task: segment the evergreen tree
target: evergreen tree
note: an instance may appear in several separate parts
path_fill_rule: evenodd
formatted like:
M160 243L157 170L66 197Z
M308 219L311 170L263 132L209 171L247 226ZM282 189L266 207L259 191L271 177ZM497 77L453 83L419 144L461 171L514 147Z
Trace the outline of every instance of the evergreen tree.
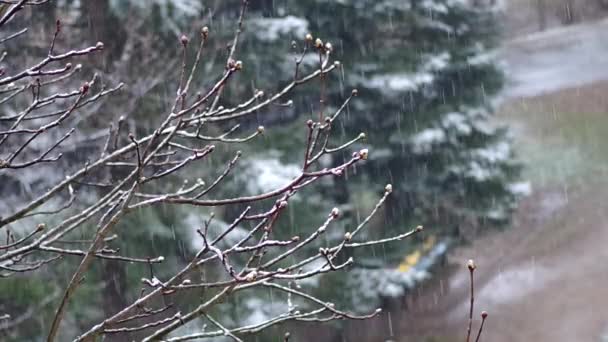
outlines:
M293 79L296 61L301 54L307 32L331 45L333 57L340 60L345 72L325 81L324 106L337 106L357 88L358 96L348 106L345 119L338 128L347 136L364 132L368 140L352 145L353 150L369 146L371 163L357 172L348 183L337 177L333 184L320 186L323 197L303 202L297 209L299 218L336 203L354 203L353 207L342 208L350 222L335 234L336 239L357 222L357 213L372 204L370 191L389 178L394 187L394 195L384 213L384 222L377 222L373 237L384 237L417 225L424 225L437 245L437 250L445 250L442 238L453 237L460 239L468 232L507 222L519 196L527 190L526 184L518 183L520 165L516 162L506 130L493 124L493 101L503 85L503 76L492 54L499 39L496 3L462 0L311 0L265 0L250 2L242 40L236 57L244 61L243 81L231 84L221 104L230 107L232 98L241 98L261 88L269 95ZM266 144L253 149L259 158L268 158L268 151L285 150L289 152L272 156L287 164L296 160L299 153L291 148L300 146L304 137L300 137L302 118L330 112L331 108L320 108L318 85L301 88L292 105L257 115L251 125L281 126L279 133L270 128ZM206 69L222 66L228 52L227 46L234 31L232 24L238 15L240 0L229 0L198 7L214 35L215 48L206 61ZM381 267L397 263L409 249L401 243L380 251L370 250L356 258L360 267ZM391 283L407 286L426 276L412 268L415 273L386 275L384 284L367 287L391 289ZM318 68L319 59L311 43L299 68L302 72ZM157 13L171 13L170 18L188 17L193 9L176 14L180 7L156 1ZM161 33L175 31L175 20L162 20L167 14L157 17L155 28ZM346 154L328 163L337 163L350 156ZM292 228L314 225L291 222Z
M370 148L370 165L361 169L355 180L342 187L339 178L328 195L334 201L349 197L359 202L383 180L390 179L395 188L395 194L385 215L385 222L377 225L377 238L421 224L431 231L437 248L426 250L429 259L439 260L434 251L445 251L444 237L454 236L460 239L468 232L507 222L519 196L527 191L526 184L518 182L520 166L515 159L506 130L495 125L492 119L493 101L503 85L503 76L492 53L498 42L497 8L494 2L481 3L464 0L383 0L309 1L284 0L267 2L253 9L247 31L249 38L239 57L257 73L251 77L256 87L261 88L280 77L286 82L291 80L297 51L286 55L287 43L293 40L299 46L306 31L326 42L331 42L336 58L340 59L346 71L340 79L329 80L325 103L336 104L349 95L351 87L358 89L358 97L351 102L342 129L349 135L364 132L368 138L364 145ZM383 288L386 296L403 294L392 285L404 288L426 276L426 271L415 266L406 274L389 271L382 276L361 278L382 279L367 288ZM368 252L357 257L359 266L381 265L398 261L408 249L401 244L393 244L394 248ZM319 94L316 90L299 97L303 102L295 103L295 115L318 115ZM257 117L262 124L281 116L285 120L284 110ZM314 53L303 60L303 67L318 68L318 60ZM357 209L351 208L351 226L356 224ZM359 278L353 291L360 292L363 287ZM291 136L283 142L288 147ZM354 151L362 147L355 143Z

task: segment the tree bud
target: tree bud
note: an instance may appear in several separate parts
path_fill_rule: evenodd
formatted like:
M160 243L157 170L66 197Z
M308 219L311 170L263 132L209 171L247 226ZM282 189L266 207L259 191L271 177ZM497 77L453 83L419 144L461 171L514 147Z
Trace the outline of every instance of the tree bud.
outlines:
M359 151L359 155L362 160L366 160L368 159L369 153L368 149L363 149Z
M80 91L82 94L86 94L88 91L90 87L89 83L87 82L86 82L81 86Z
M315 47L317 48L321 48L323 47L323 43L321 39L319 38L318 37L315 41Z
M334 219L339 217L340 213L340 210L337 208L333 208L331 212L331 215Z
M470 271L472 271L476 269L476 267L475 262L471 259L469 261L468 259L467 266Z
M181 44L185 47L187 46L189 42L189 38L184 34L182 34L180 38L180 40Z

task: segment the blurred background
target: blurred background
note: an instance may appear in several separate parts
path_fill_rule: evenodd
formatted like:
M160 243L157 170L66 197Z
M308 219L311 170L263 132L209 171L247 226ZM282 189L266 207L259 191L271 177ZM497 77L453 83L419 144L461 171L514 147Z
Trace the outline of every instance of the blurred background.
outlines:
M379 217L373 220L367 238L382 238L423 225L425 232L408 241L357 251L350 272L320 276L297 285L360 313L382 306L385 312L372 321L341 322L311 327L296 325L281 326L258 337L254 341L275 341L288 329L297 341L462 341L466 330L469 284L465 261L476 259L476 308L490 312L484 330L484 341L608 341L608 183L608 18L608 0L251 0L237 57L246 67L229 87L222 105L229 107L260 89L270 95L292 80L296 56L307 32L331 44L343 70L328 79L327 106L334 109L356 88L360 95L350 104L338 130L345 141L363 132L367 138L352 149L370 148L370 161L344 177L331 180L296 198L285 226L285 237L316 229L325 212L337 205L346 215L327 237L338 240L372 209L387 182L396 189ZM109 122L121 121L133 132L150 131L170 108L179 75L182 33L198 44L200 28L208 25L211 37L195 82L202 88L215 82L224 65L240 8L239 0L57 0L26 13L12 24L31 27L26 41L5 46L10 55L24 56L19 62L27 64L45 53L57 19L61 19L64 33L57 41L58 50L104 41L106 53L82 60L83 78L97 71L107 85L126 82L126 90L94 106L78 123L80 139L64 163L82 162L106 131ZM315 113L319 98L318 83L300 89L289 103L249 119L243 125L267 127L263 140L243 146L246 167L222 190L223 195L266 192L296 177L305 137L304 122ZM163 255L176 270L201 246L192 243L193 223L210 211L169 207L133 214L121 228L120 250L132 255ZM42 299L66 286L78 259L37 272L35 277L13 277L0 280L0 310L21 318L8 325L0 321L0 339L11 341L40 340L49 325L37 312L51 313L55 307ZM151 271L146 267L104 261L96 265L78 294L66 325L75 332L112 313L137 296L141 278ZM8 197L0 199L0 213L12 209L63 174L50 166L47 172L14 175L0 172L0 191ZM230 300L222 306L221 318L234 324L252 324L283 310L284 303L262 292ZM192 176L205 178L221 168L236 152L227 148ZM214 212L219 222L230 222L239 211ZM328 166L349 157L349 151L323 162ZM314 69L316 61L304 59L303 68ZM174 270L157 269L158 278ZM4 112L11 113L10 105L0 104Z

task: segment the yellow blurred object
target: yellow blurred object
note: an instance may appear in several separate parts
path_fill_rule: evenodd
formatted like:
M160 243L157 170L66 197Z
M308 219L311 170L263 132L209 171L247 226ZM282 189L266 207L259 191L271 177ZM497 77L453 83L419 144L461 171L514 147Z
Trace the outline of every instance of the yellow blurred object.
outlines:
M427 253L435 246L436 242L436 237L433 235L431 235L423 242L421 250L417 250L405 256L400 264L398 265L397 270L401 272L407 272L418 263L423 253Z
M436 242L436 237L433 235L431 235L425 240L422 246L422 250L425 252L427 252L431 250L434 246Z
M407 263L402 262L398 267L398 271L401 272L406 272L410 270L411 268L411 266L406 264Z
M406 272L410 270L419 260L421 256L421 251L417 250L407 255L406 255L402 262L399 264L398 269L401 272Z

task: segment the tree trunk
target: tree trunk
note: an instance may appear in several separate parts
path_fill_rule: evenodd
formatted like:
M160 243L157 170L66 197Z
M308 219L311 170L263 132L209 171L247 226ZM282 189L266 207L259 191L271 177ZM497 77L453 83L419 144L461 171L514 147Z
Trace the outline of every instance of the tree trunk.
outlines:
M103 308L105 317L110 317L118 312L123 308L128 306L128 302L124 295L127 290L125 266L118 262L106 260L103 262L102 273L102 277L105 281L105 285L103 291ZM121 342L128 342L132 340L128 333L119 333L117 334L112 334L112 341Z
M546 13L546 4L545 0L536 0L537 8L538 21L539 27L539 31L543 31L545 30L547 26Z
M575 17L574 0L566 0L564 1L563 10L563 20L564 24L569 25L574 23L575 21Z
M109 0L97 0L93 1L83 1L82 4L83 17L89 28L90 32L90 36L94 43L99 41L104 43L104 54L94 54L94 61L97 66L104 70L109 71L112 62L120 57L126 38L126 33L123 27L123 24L120 19L113 15L110 9Z

